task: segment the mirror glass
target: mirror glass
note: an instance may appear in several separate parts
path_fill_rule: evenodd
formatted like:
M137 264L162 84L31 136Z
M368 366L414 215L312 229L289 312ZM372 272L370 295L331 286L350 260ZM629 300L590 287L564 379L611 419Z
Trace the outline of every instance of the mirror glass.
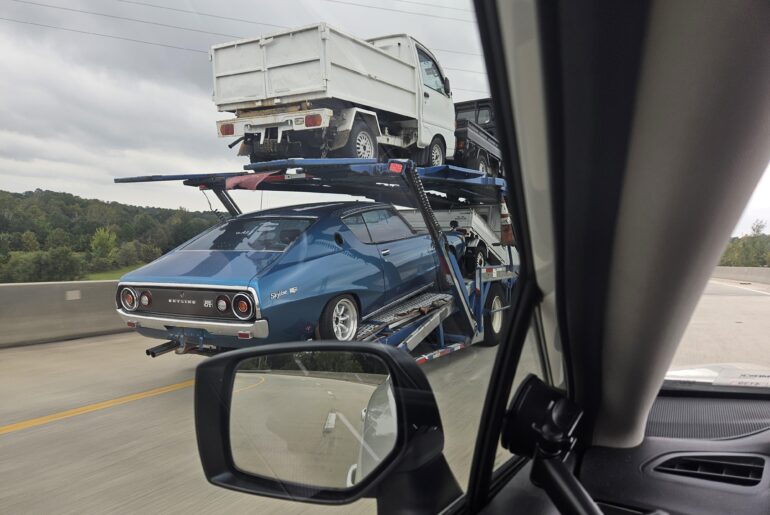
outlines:
M333 351L306 351L308 352L275 354L246 359L239 363L234 379L230 418L230 439L232 456L236 467L249 474L325 488L345 488L361 481L394 450L398 429L394 393L387 366L379 357L368 353Z

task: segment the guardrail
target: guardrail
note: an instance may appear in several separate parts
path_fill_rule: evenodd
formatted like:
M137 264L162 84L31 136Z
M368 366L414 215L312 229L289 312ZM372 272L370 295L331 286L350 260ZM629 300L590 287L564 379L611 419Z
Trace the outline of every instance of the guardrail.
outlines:
M0 284L0 347L41 343L120 332L127 329L115 312L114 302L117 281L75 281L62 282Z
M711 277L741 281L770 284L770 267L737 267L717 266Z
M12 346L42 343L128 331L115 312L114 301L117 281L75 281L62 282L0 284L0 348ZM770 268L750 267L728 267L718 266L712 275L715 278L770 284Z

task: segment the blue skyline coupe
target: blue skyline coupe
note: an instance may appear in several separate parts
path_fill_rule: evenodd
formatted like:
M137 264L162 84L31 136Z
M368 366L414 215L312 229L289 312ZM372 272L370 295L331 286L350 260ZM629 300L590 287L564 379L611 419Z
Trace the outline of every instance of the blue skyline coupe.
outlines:
M208 230L153 262L123 276L116 292L117 312L129 327L148 337L180 342L180 350L207 353L265 343L304 340L311 338L353 340L361 323L372 316L412 296L431 288L437 280L438 260L430 235L416 232L391 204L361 202L327 202L278 208L240 215ZM450 235L454 255L463 256L462 237Z

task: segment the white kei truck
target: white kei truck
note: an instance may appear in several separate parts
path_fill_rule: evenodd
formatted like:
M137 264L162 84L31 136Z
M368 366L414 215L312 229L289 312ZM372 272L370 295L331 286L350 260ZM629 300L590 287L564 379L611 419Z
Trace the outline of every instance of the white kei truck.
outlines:
M230 147L240 144L239 155L249 156L252 162L289 157L411 158L421 165L440 165L453 157L455 150L455 111L449 82L435 56L422 44L406 34L392 35L363 40L322 23L249 39L215 45L211 49L214 88L213 99L219 111L232 113L236 117L216 122L219 137L235 138Z

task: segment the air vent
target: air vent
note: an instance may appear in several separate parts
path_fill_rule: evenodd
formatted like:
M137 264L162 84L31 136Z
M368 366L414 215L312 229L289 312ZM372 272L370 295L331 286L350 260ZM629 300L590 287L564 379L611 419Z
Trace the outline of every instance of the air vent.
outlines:
M759 484L762 478L765 465L765 460L761 457L756 456L720 455L680 455L667 460L658 465L653 469L657 472L670 474L704 480L744 486L754 486Z

